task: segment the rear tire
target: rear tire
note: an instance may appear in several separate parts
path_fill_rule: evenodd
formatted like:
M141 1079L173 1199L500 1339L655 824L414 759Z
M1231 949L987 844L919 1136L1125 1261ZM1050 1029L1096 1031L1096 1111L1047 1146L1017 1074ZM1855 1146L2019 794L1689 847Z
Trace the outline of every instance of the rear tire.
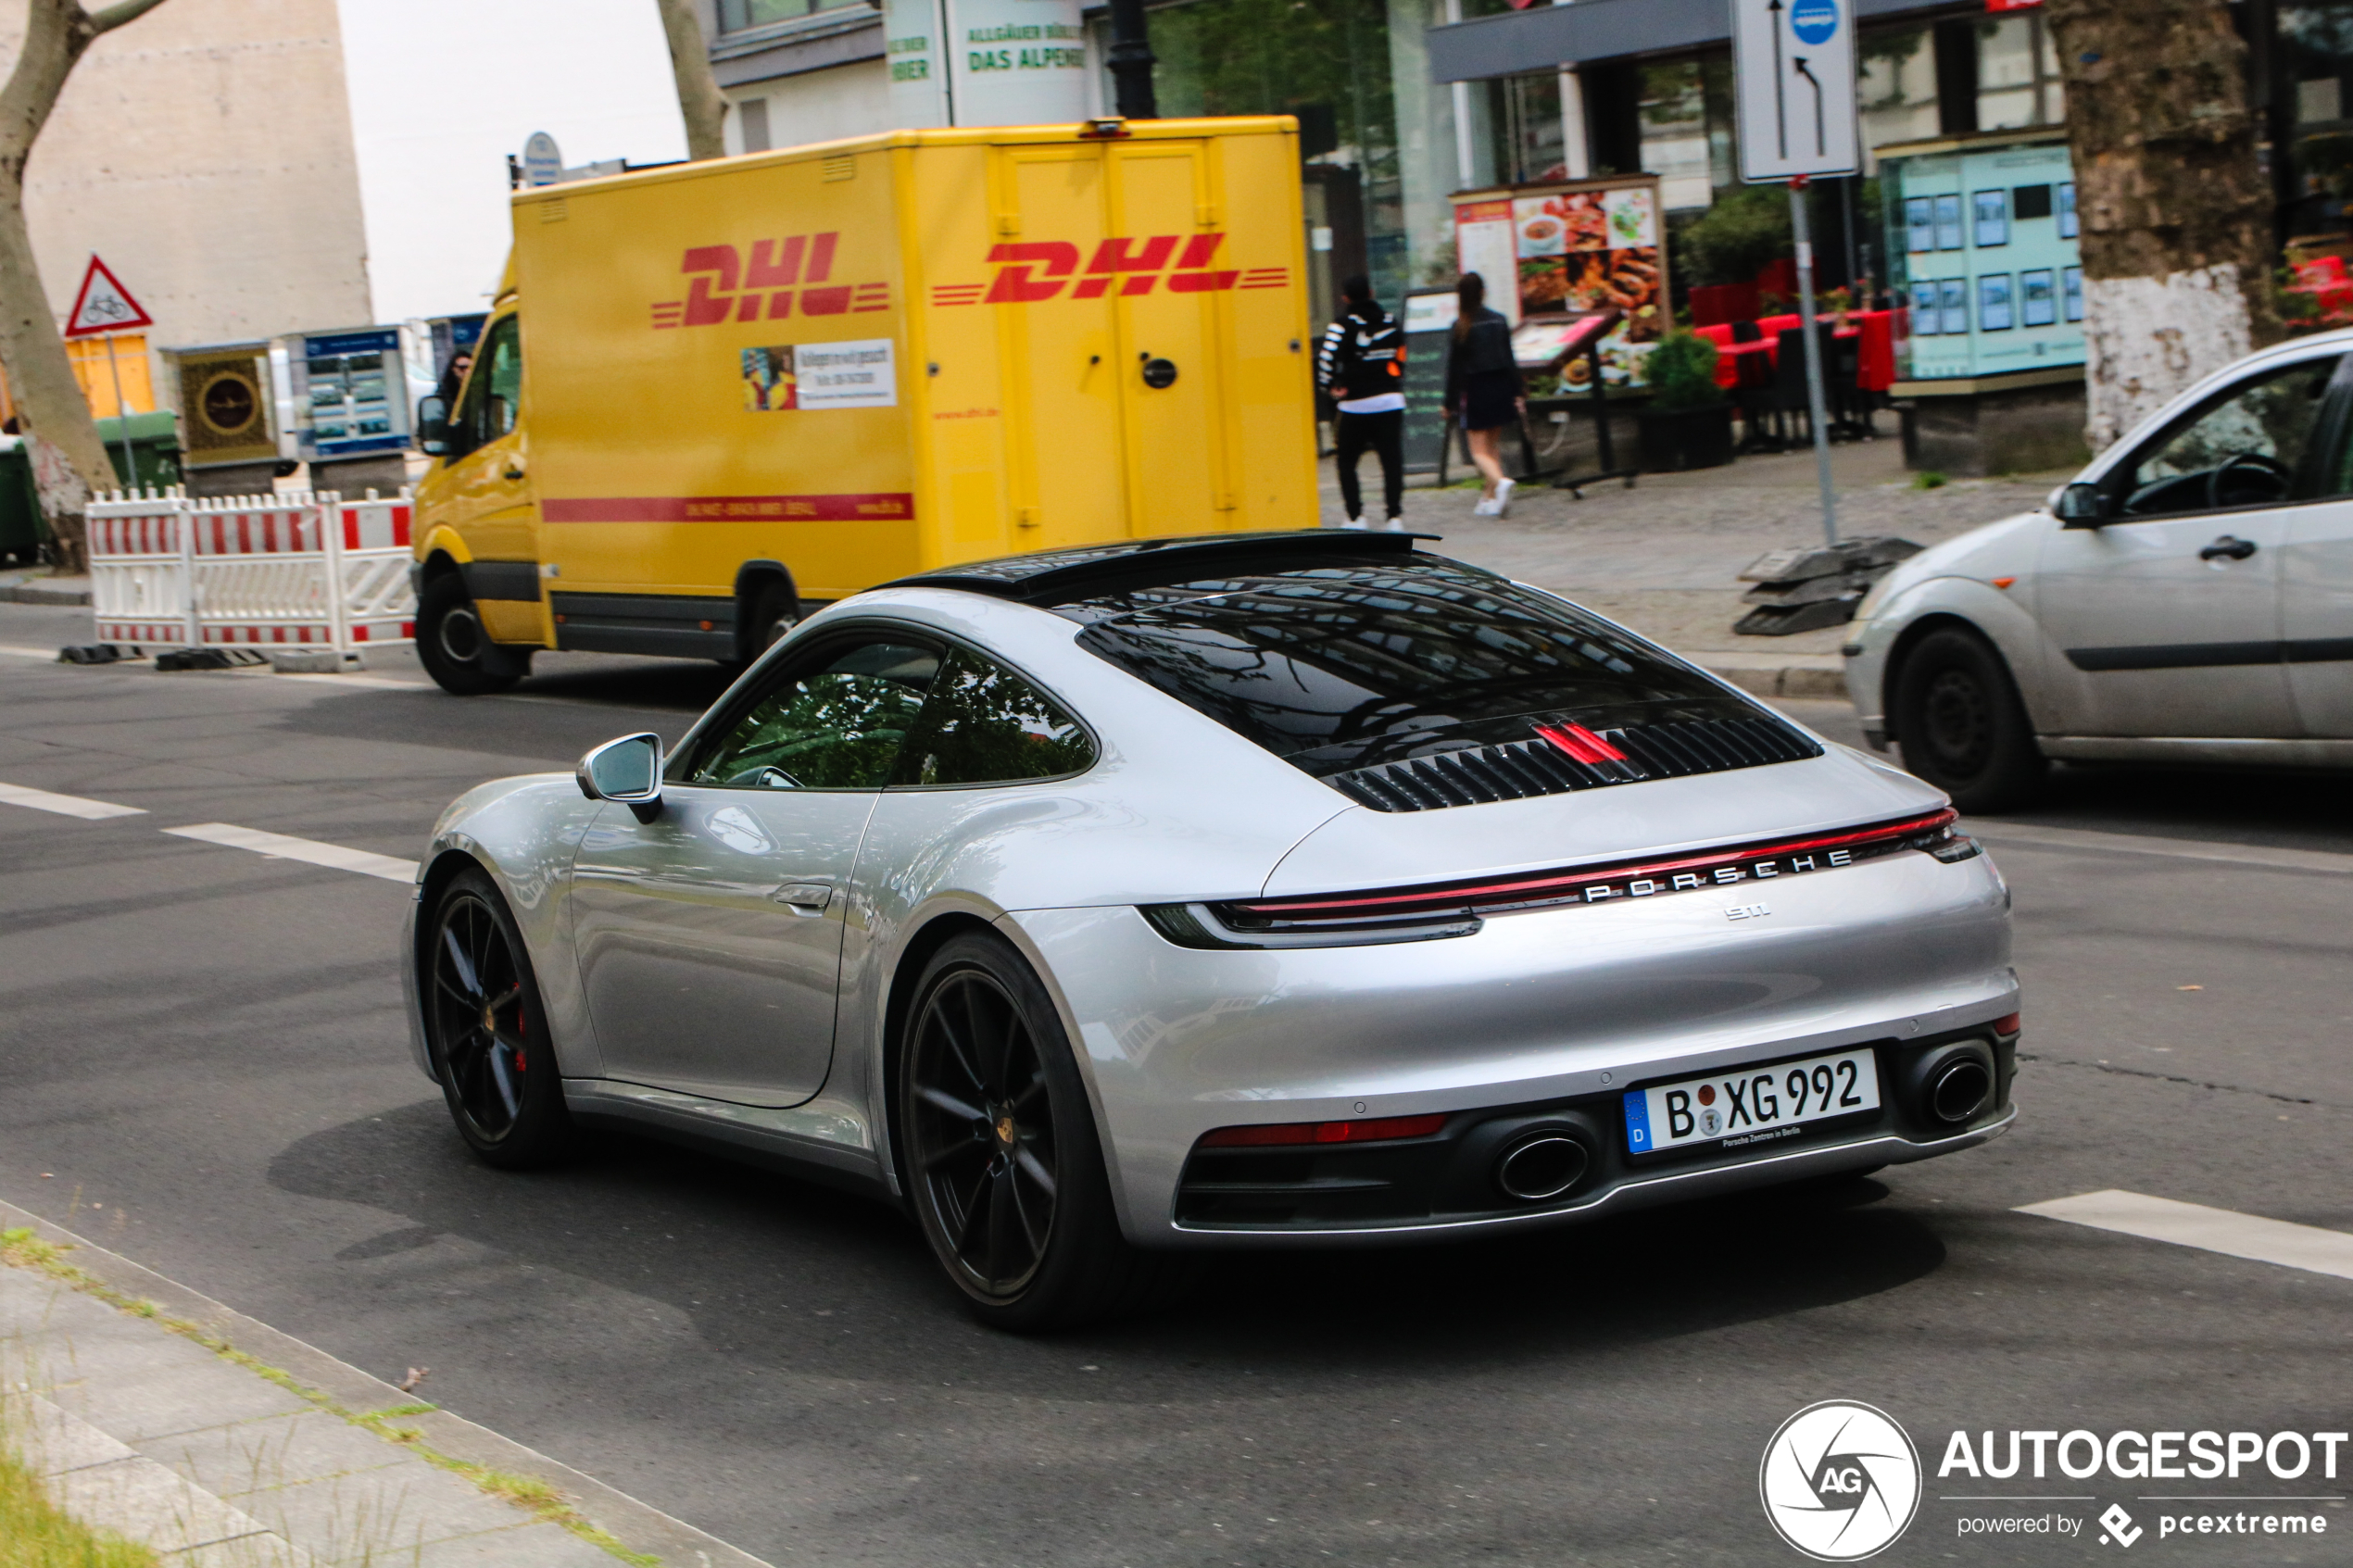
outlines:
M797 597L782 583L773 582L761 589L753 600L745 645L748 661L755 661L792 629L799 620Z
M460 578L450 571L427 580L419 596L416 645L421 663L441 689L455 695L486 695L507 690L528 674L532 650L493 644Z
M487 874L477 868L462 872L443 888L434 904L426 944L416 958L429 1056L457 1129L476 1156L495 1166L517 1170L548 1163L569 1151L575 1135L563 1094L560 1069L528 954L504 899Z
M2049 768L2003 658L1979 635L1957 628L1932 631L1909 651L1895 676L1891 718L1906 770L1948 794L1963 812L1996 812L2026 805L2038 793Z
M925 1240L972 1315L988 1326L1020 1334L1068 1328L1136 1311L1161 1291L1183 1261L1131 1248L1120 1231L1090 1106L1058 1016L1040 981L1017 951L995 935L973 933L951 938L925 966L898 1049L898 1146L901 1177Z

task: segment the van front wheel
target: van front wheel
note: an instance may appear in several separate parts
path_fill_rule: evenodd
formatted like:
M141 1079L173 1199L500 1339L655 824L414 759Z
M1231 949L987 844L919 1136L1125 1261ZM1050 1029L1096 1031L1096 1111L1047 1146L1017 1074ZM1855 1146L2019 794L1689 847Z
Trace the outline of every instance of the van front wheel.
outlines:
M461 580L452 572L428 580L420 595L416 623L416 645L421 663L439 686L454 695L485 695L509 689L529 672L530 650L493 644Z

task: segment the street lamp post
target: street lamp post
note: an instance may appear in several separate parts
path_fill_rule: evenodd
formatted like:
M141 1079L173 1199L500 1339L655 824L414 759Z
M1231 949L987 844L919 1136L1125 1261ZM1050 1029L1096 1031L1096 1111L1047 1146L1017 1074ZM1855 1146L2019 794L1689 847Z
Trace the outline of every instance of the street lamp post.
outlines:
M1115 82L1115 111L1121 118L1134 119L1158 118L1152 74L1155 59L1149 43L1144 0L1111 0L1112 42L1106 60Z

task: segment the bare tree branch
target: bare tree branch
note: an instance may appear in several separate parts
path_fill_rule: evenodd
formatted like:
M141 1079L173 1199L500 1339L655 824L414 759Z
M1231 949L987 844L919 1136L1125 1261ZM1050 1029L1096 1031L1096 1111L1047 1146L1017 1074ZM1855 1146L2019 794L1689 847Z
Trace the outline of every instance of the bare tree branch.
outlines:
M95 34L103 34L136 19L163 2L163 0L119 0L116 4L103 7L90 16L90 21Z

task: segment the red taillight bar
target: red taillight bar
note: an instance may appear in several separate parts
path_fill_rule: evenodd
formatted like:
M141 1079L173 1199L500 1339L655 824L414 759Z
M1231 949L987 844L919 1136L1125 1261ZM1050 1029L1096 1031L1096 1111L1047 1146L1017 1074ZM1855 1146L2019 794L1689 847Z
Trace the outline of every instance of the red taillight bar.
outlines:
M1419 1137L1439 1132L1447 1119L1444 1113L1352 1121L1230 1126L1211 1131L1200 1139L1199 1148L1223 1148L1312 1145Z
M1449 908L1474 901L1566 894L1587 883L1728 865L1749 859L1882 842L1948 826L1958 819L1956 811L1948 809L1921 817L1846 833L1723 849L1669 861L1601 866L1523 880L1453 888L1295 901L1239 903L1234 908L1253 915L1337 917L1353 912L1388 912L1416 905Z
M2021 1013L2014 1012L1994 1021L1993 1030L1998 1035L2015 1035L2020 1032L2021 1024Z

